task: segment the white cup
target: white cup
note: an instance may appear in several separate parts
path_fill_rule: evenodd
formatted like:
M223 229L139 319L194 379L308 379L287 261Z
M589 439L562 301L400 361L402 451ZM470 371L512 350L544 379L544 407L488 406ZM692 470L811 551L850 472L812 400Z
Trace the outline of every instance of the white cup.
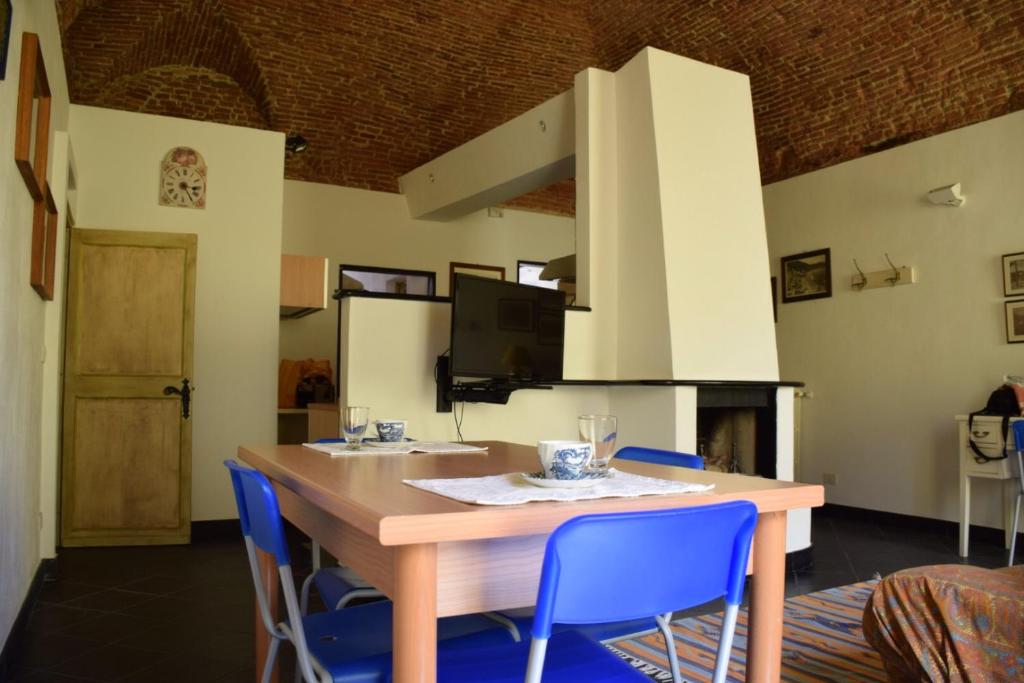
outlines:
M405 430L407 422L404 420L377 420L375 424L379 439L383 442L394 442L403 441L405 437Z
M556 440L544 440L538 442L538 454L546 479L575 480L583 477L593 456L593 448L590 443L582 441Z

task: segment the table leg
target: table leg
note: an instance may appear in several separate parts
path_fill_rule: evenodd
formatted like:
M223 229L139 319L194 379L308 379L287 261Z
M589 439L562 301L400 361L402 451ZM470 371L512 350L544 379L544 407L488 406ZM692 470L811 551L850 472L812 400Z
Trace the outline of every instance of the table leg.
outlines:
M268 598L268 605L271 616L276 619L279 612L279 585L277 564L274 555L256 548L256 554L258 559L265 592ZM260 615L258 602L255 607L255 636L256 682L260 682L270 643L271 637L268 633ZM269 680L273 683L279 683L279 667L276 662Z
M959 537L959 557L968 557L971 496L971 484L970 477L962 474L960 477L960 502Z
M437 609L437 544L420 544L416 545L397 546L395 556L394 586L393 657L393 671L395 683L434 683L436 679Z
M746 681L759 683L776 683L780 680L783 616L783 608L785 596L785 569L786 511L760 514L754 538L752 589L750 604L750 619Z

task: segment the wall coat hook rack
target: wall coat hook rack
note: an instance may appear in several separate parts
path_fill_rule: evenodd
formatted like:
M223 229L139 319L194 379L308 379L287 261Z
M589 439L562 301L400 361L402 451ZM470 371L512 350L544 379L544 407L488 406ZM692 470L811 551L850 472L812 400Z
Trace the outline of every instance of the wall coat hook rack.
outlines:
M894 287L898 285L916 284L916 272L912 266L902 266L896 267L887 253L883 255L889 266L887 269L865 273L854 258L854 264L858 274L851 275L851 287L856 291L885 287Z
M867 284L867 278L865 274L858 264L856 259L854 257L853 262L858 274L852 278L852 288L858 291L862 290Z

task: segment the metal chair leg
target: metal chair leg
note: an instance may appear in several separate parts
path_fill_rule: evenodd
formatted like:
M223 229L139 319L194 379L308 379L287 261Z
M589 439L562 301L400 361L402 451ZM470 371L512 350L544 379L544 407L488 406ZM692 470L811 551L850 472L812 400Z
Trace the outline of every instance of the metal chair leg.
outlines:
M666 653L670 666L673 683L683 683L679 666L678 657L675 646L670 624L672 616L672 612L656 616L656 621L664 639L666 649Z
M301 587L300 600L300 610L302 615L306 615L308 612L308 604L310 589L314 579L315 571L305 578Z
M1023 493L1018 493L1015 499L1013 523L1011 529L1011 542L1009 555L1008 566L1014 566L1015 548L1017 540L1018 529L1021 501Z
M272 637L270 643L261 679L262 683L269 683L271 679L271 673L275 664L281 642L280 638Z
M739 605L727 605L725 611L718 649L713 683L725 683L726 679L739 608Z

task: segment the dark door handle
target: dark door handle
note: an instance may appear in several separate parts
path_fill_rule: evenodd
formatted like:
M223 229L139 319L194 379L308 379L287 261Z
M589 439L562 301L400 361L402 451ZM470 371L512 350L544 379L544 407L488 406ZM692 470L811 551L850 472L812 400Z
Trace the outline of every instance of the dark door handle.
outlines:
M190 415L190 399L193 388L190 386L188 378L184 378L180 389L171 385L165 387L163 391L164 395L168 396L173 395L181 396L182 414L183 419L188 419Z

